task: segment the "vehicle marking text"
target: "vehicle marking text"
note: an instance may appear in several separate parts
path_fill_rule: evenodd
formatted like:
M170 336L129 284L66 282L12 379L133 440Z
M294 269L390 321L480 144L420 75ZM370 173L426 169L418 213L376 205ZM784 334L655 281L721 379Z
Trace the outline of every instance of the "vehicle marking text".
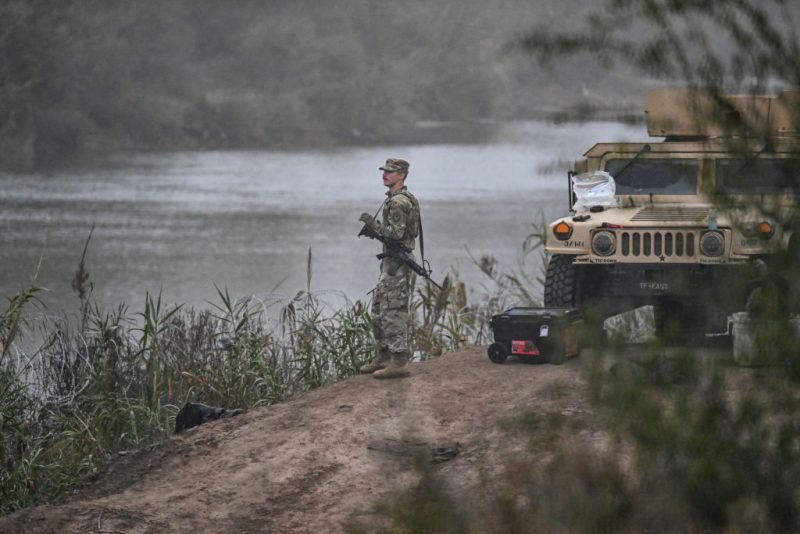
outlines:
M662 282L640 282L640 289L649 290L657 290L661 291L669 289L669 284Z

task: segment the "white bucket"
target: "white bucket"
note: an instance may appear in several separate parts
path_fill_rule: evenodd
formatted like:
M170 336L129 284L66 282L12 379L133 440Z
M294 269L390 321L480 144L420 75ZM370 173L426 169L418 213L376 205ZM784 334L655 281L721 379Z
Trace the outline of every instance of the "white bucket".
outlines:
M731 315L733 343L733 356L734 362L738 365L748 366L757 364L755 337L755 330L754 332L755 321L752 320L747 312L738 312Z
M752 319L747 312L739 312L732 314L729 318L732 324L733 348L733 358L736 365L750 366L764 365L768 363L766 356L774 354L777 348L767 346L757 347L757 333L763 323ZM800 317L793 315L790 319L795 335L800 337Z

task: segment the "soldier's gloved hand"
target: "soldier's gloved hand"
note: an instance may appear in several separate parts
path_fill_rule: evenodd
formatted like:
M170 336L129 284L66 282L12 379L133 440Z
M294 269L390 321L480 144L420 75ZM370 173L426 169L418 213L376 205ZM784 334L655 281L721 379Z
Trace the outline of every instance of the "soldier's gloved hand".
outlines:
M359 220L368 226L372 228L376 227L375 226L375 221L373 216L368 213L365 212L360 215Z

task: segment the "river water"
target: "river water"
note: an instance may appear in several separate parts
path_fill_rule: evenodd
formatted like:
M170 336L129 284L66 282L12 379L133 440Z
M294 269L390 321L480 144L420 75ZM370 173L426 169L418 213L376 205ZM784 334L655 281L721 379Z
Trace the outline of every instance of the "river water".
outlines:
M470 257L492 255L502 269L518 268L522 244L538 211L550 219L567 213L566 173L572 161L598 141L646 140L645 128L610 122L567 123L522 122L502 125L482 142L345 148L289 151L219 151L115 154L79 167L73 166L32 174L0 174L0 294L11 297L39 268L37 284L50 290L41 296L50 312L77 309L78 298L70 286L89 232L95 226L86 260L96 302L109 308L125 301L133 312L141 311L146 292L162 295L162 301L207 308L207 301L217 302L215 285L229 290L231 296L293 294L306 287L308 251L312 253L311 291L345 294L351 300L364 299L377 280L379 244L357 236L360 212L375 212L385 196L379 167L387 157L401 157L412 162L407 186L421 201L426 255L439 281L454 266L469 287L489 283ZM526 268L535 271L538 261L529 257Z

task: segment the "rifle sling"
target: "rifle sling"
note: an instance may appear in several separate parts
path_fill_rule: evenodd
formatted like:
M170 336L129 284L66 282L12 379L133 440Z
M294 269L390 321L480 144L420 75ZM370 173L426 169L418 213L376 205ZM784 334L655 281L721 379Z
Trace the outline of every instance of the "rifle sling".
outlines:
M401 191L397 194L402 194L412 202L416 209L418 217L419 236L421 260L422 260L422 266L425 266L424 244L423 229L421 219L421 212L418 200L409 193L405 191ZM377 218L378 214L389 199L388 197L381 203L373 218Z

